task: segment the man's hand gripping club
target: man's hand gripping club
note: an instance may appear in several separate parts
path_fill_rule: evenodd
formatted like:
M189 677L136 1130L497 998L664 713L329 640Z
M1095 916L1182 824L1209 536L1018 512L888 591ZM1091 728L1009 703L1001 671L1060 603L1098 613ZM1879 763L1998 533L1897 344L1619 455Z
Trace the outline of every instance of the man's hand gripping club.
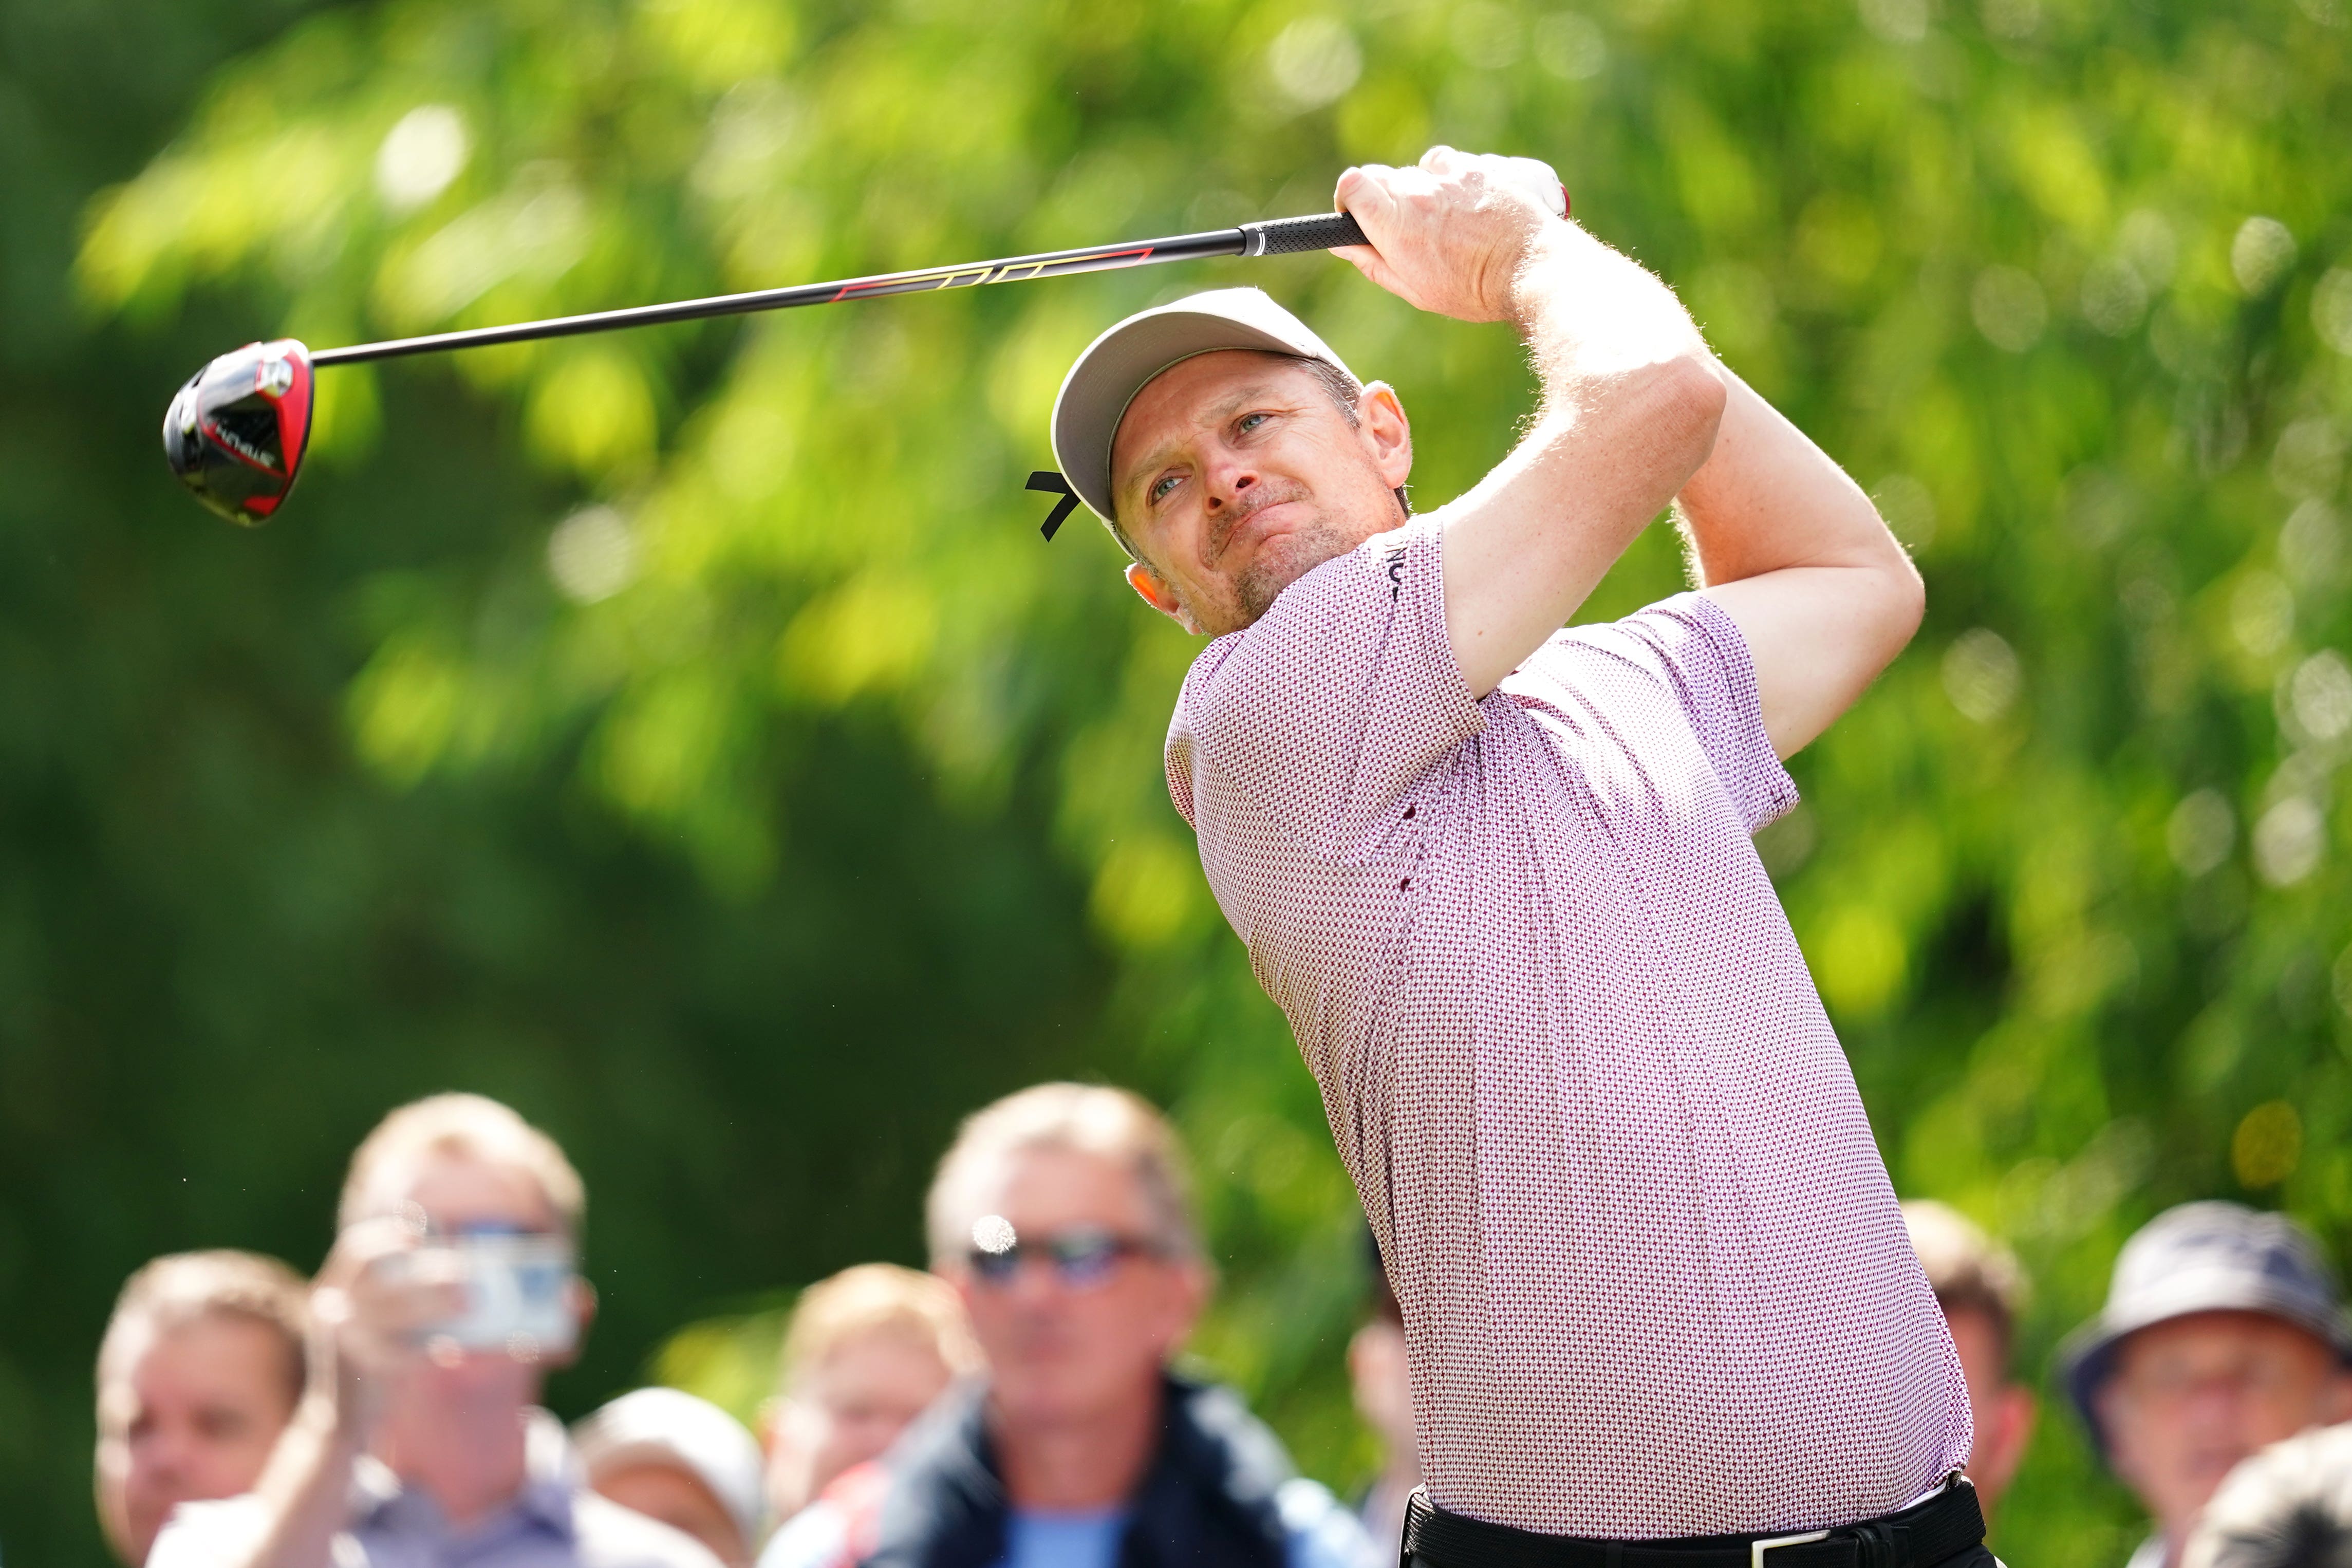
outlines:
M1810 742L1856 698L1916 630L1923 598L1918 577L1864 495L1821 450L1716 360L1677 299L1651 274L1547 209L1550 171L1528 160L1473 156L1439 146L1412 168L1355 167L1339 181L1337 205L1355 216L1371 244L1341 252L1372 280L1417 307L1472 321L1511 321L1528 341L1544 403L1521 444L1475 489L1443 510L1446 622L1456 660L1473 693L1482 697L1566 622L1644 525L1676 500L1702 586L1742 627L1757 670L1767 731L1783 757Z

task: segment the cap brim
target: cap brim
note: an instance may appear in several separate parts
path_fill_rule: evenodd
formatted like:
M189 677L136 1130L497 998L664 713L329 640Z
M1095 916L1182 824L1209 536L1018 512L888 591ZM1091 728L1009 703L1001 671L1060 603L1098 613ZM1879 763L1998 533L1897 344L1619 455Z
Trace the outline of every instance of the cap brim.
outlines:
M1051 426L1053 447L1063 473L1081 500L1107 521L1114 515L1110 455L1112 443L1128 406L1147 384L1172 365L1200 354L1232 349L1337 359L1318 342L1299 342L1216 311L1186 308L1181 302L1124 320L1094 341L1072 367L1056 397Z

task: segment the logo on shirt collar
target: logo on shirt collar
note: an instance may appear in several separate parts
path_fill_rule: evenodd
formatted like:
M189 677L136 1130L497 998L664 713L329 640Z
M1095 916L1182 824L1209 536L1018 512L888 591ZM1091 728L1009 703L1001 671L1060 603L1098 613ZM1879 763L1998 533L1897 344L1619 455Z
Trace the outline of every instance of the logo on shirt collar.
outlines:
M1387 552L1388 575L1391 584L1391 598L1394 602L1399 597L1402 573L1407 552L1406 546L1399 545Z

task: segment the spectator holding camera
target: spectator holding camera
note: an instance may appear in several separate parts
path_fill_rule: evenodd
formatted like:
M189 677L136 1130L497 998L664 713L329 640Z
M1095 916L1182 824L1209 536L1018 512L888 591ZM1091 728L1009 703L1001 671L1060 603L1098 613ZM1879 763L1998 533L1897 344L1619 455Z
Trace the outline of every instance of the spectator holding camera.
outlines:
M251 1489L304 1392L308 1286L281 1261L250 1253L219 1250L163 1256L141 1268L125 1284L107 1326L97 1363L96 1497L101 1527L115 1555L131 1568L143 1563L172 1511L181 1503L233 1497Z
M889 1264L853 1266L806 1289L796 1305L781 1350L777 1395L765 1413L769 1504L779 1520L794 1516L845 1470L879 1456L955 1379L978 1371L980 1357L961 1302L950 1286L936 1276Z
M1906 1230L1946 1321L1960 1360L1973 1415L1974 1441L1967 1469L1989 1523L2021 1462L2035 1423L2038 1406L2032 1391L2013 1377L2013 1339L2024 1292L2024 1275L2014 1255L1958 1212L1933 1200L1916 1200L1901 1205Z
M2135 1552L2129 1568L2176 1568L2205 1507L2231 1468L2259 1450L2310 1428L2352 1416L2352 1330L2316 1242L2291 1218L2221 1202L2199 1202L2167 1210L2133 1236L2118 1257L2105 1309L2073 1336L2060 1355L2063 1381L2105 1459L2152 1514L2157 1531Z
M562 1426L536 1405L545 1371L570 1362L593 1309L593 1292L571 1268L585 1207L582 1181L553 1142L507 1107L476 1095L436 1095L393 1111L355 1152L340 1202L338 1236L312 1293L310 1387L254 1492L233 1500L184 1506L156 1543L150 1568L386 1568L461 1562L472 1568L717 1568L717 1560L689 1538L588 1491Z
M1173 1372L1170 1365L1205 1303L1212 1281L1191 1207L1180 1144L1165 1119L1134 1095L1106 1088L1048 1083L1009 1097L970 1117L940 1165L926 1207L933 1267L961 1296L987 1366L985 1374L950 1390L878 1463L845 1473L814 1509L772 1541L762 1568L1158 1568L1212 1563L1223 1568L1366 1568L1379 1557L1353 1517L1319 1486L1296 1478L1279 1444L1231 1392Z

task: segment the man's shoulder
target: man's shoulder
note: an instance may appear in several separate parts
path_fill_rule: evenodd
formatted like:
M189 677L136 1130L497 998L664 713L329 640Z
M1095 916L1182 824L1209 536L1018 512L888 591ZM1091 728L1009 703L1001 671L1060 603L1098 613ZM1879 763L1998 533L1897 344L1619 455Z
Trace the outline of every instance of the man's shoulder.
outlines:
M261 1540L268 1520L261 1499L252 1493L218 1500L183 1502L171 1515L146 1559L150 1568L206 1568L248 1550Z
M721 1568L719 1559L701 1543L679 1531L583 1489L573 1500L573 1524L577 1558L583 1568Z

